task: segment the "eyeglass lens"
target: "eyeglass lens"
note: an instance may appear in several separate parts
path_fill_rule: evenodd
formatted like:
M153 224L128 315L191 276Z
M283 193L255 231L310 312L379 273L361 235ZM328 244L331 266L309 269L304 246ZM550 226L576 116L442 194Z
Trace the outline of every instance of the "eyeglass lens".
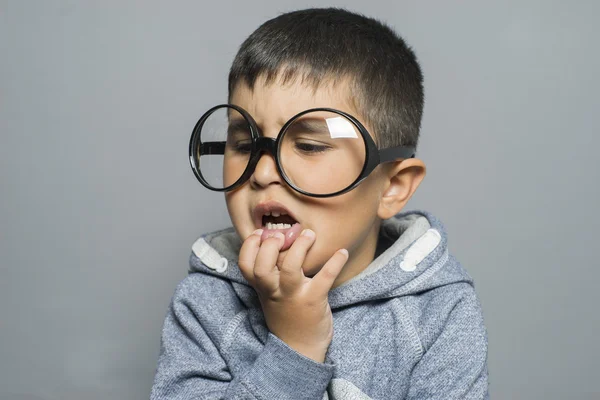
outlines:
M305 192L320 195L330 194L346 189L359 177L366 159L366 145L362 136L355 125L347 118L337 113L325 111L313 111L300 116L289 125L280 138L278 159L282 170L290 184ZM252 140L249 122L235 109L224 107L213 112L206 120L200 132L200 138L203 148L199 157L200 172L209 185L216 189L221 189L231 186L242 176L251 158Z

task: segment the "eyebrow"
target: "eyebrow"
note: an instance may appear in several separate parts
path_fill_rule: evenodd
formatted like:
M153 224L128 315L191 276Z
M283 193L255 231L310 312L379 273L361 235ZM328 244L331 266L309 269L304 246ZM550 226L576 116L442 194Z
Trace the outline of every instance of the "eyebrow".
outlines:
M250 126L248 122L244 119L242 118L234 118L230 119L228 124L227 131L228 133L233 132L248 131L250 130Z
M329 128L324 119L325 118L302 118L302 117L293 122L292 129L293 127L292 131L297 130L306 133L316 133L314 134L323 133L329 133Z
M301 117L296 119L291 127L291 132L300 131L305 133L318 134L329 133L329 128L324 117L320 118L314 117ZM236 117L232 117L229 121L227 131L228 133L235 132L242 132L250 130L250 125L244 118ZM260 125L256 124L259 130L259 134L262 135L263 130ZM279 120L281 128L284 125Z

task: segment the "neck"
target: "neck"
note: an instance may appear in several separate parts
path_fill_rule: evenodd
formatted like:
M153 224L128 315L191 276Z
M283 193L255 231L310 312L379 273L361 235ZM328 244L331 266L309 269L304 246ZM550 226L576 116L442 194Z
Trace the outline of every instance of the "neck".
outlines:
M349 253L349 259L341 272L336 279L332 287L334 288L339 286L353 278L362 272L374 260L376 253L381 221L377 220L370 229L364 236L363 240L358 240L359 244L352 249L348 249Z

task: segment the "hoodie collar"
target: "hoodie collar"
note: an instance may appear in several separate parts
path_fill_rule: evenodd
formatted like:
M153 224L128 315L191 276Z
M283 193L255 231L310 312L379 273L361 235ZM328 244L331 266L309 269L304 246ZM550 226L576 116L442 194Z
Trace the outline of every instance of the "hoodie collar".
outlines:
M447 248L447 235L441 222L432 215L421 211L401 213L381 223L377 257L358 275L329 292L329 303L333 309L367 301L404 296L454 282L461 281L471 282L470 276L456 263L449 263L450 258ZM237 265L237 259L241 245L240 239L232 227L200 237L194 244L190 260L190 272L201 272L222 277L232 281L237 294L248 305L257 305L256 294L243 277ZM439 273L445 268L445 273Z

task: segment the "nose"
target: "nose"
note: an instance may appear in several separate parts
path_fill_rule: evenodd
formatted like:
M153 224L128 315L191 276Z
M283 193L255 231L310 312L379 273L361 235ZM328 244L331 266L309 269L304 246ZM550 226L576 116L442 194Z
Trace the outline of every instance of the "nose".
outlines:
M264 151L261 155L250 178L251 185L255 188L263 188L273 184L282 184L282 179L278 171L275 159L271 153Z

